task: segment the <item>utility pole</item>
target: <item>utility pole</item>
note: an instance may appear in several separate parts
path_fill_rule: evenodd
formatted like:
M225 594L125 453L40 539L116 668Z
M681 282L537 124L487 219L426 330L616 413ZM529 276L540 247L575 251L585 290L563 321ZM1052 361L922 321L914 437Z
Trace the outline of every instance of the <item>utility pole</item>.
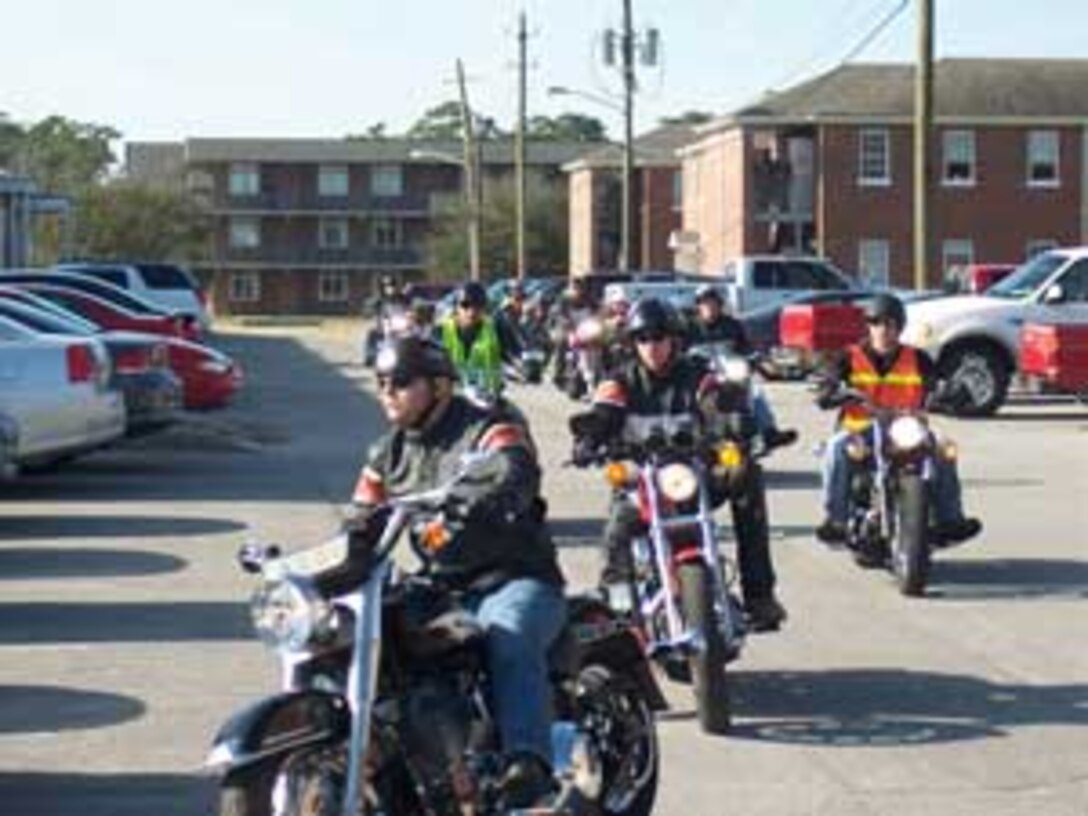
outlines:
M458 58L456 65L460 97L463 134L463 179L465 202L468 214L468 240L470 271L470 278L474 281L480 281L481 237L481 209L479 181L478 175L480 168L478 164L479 159L475 146L475 138L472 113L469 106L462 61Z
M929 275L929 218L931 201L933 109L933 0L918 0L919 7L918 24L918 47L915 88L914 146L914 288L920 291L928 287Z
M515 158L516 188L516 271L519 280L524 280L527 274L527 255L526 232L527 221L526 152L525 134L526 126L527 80L527 41L526 16L523 10L519 16L518 42L519 46L518 68L519 72L518 93L518 121L516 131Z
M632 20L632 0L623 0L623 28L621 36L621 50L624 102L624 140L622 170L621 241L618 263L619 271L628 272L632 266L633 220L633 98L635 90L635 78L634 61L635 39Z

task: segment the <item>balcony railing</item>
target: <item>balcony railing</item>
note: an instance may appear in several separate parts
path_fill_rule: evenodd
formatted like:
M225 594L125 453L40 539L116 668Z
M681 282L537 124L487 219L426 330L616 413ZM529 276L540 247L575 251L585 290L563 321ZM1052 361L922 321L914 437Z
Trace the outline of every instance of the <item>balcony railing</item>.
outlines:
M354 195L330 197L290 190L279 192L264 192L253 195L241 196L218 194L213 199L213 206L216 210L234 212L277 212L286 213L311 212L317 215L334 212L345 212L375 214L425 215L431 212L431 193L410 193L397 196Z
M219 251L218 260L222 262L287 265L332 266L358 265L363 266L419 266L423 264L424 256L423 249L416 247L398 247L388 248L366 247L354 247L343 249L328 249L304 246L262 246L249 249L227 247Z

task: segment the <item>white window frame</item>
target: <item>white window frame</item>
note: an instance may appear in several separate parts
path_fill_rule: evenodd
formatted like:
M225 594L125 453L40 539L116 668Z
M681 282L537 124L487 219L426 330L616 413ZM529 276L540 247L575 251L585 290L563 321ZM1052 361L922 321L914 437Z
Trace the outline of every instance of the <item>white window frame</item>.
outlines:
M373 197L398 197L403 195L403 167L398 164L376 164L371 166L370 175L370 192Z
M348 250L350 243L350 226L347 218L320 218L318 222L318 245L321 250ZM327 230L335 225L340 228L337 232L343 240L328 241L331 233Z
M251 271L231 272L228 282L228 300L233 303L255 303L261 299L261 278L260 273Z
M370 243L372 247L380 249L396 249L402 247L404 238L403 231L403 220L385 216L380 216L373 219L370 223ZM392 227L393 239L391 243L378 240L382 232L382 228L387 226Z
M1033 239L1028 241L1025 247L1025 260L1029 260L1035 256L1042 253L1056 248L1060 245L1058 241L1053 239Z
M240 162L230 164L228 174L228 191L230 196L235 198L254 197L259 195L261 191L261 176L259 164L250 162Z
M347 165L319 165L318 172L318 196L322 198L345 198L349 196L350 190L350 180L349 169Z
M230 248L242 250L256 249L261 246L261 222L259 218L254 216L234 216L229 219L228 230L228 240Z
M942 150L941 157L941 176L942 186L949 187L972 187L976 184L977 174L977 151L975 131L970 129L950 129L942 132L941 139ZM967 164L970 174L966 177L951 177L949 173L952 164Z
M867 286L890 286L890 271L891 245L889 240L881 238L863 238L858 240L858 276ZM873 263L875 259L878 270L874 275Z
M1026 137L1026 179L1028 187L1054 188L1059 187L1061 182L1060 169L1060 133L1056 130L1029 130ZM1035 171L1037 167L1052 167L1052 177L1043 179L1035 178Z
M946 239L942 242L941 251L941 280L945 279L951 269L973 264L975 260L974 242L970 239L954 238L956 239Z
M859 186L868 187L886 187L891 185L891 146L890 133L887 128L863 128L858 131L858 156L857 177ZM875 165L880 165L881 173L872 172Z
M348 274L344 272L321 272L318 277L318 301L322 303L342 303L349 299L350 287Z

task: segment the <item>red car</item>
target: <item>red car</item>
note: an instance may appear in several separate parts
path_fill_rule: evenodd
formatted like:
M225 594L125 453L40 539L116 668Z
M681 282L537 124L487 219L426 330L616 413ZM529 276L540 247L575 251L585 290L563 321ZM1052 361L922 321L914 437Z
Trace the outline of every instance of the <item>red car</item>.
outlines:
M171 337L167 344L168 357L171 368L182 381L184 407L188 409L210 409L224 406L240 388L243 380L243 373L239 364L223 353L204 345Z
M201 335L200 324L190 315L148 312L139 314L92 294L47 283L16 283L15 285L50 301L95 323L105 329L135 331L177 337L192 341L200 340Z

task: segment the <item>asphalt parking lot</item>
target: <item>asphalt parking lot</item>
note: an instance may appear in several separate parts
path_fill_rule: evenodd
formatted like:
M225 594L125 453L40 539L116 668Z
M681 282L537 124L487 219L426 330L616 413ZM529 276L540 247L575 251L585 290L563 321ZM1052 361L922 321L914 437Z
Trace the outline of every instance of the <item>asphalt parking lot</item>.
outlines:
M699 735L684 688L668 687L673 708L662 717L663 775L657 812L666 816L715 816L736 811L751 816L1083 816L1088 813L1088 505L1088 409L1055 401L1023 400L993 420L941 423L961 444L967 506L987 524L981 539L941 555L926 599L901 598L884 575L858 571L844 554L818 545L810 532L819 519L817 462L811 450L831 421L813 409L803 387L775 385L770 390L784 424L800 427L803 442L768 462L773 541L782 597L792 616L782 633L752 638L736 670L736 730L726 739ZM251 637L246 611L248 580L233 566L233 553L248 540L278 541L289 547L315 542L335 528L367 445L383 428L351 335L299 330L253 331L222 338L247 371L247 388L235 406L140 443L96 454L63 469L0 488L0 813L193 816L213 811L214 786L198 769L216 726L239 704L275 685L272 659ZM547 491L565 568L575 586L591 582L606 491L598 475L560 468L567 455L565 420L573 405L547 388L515 390L543 449Z

